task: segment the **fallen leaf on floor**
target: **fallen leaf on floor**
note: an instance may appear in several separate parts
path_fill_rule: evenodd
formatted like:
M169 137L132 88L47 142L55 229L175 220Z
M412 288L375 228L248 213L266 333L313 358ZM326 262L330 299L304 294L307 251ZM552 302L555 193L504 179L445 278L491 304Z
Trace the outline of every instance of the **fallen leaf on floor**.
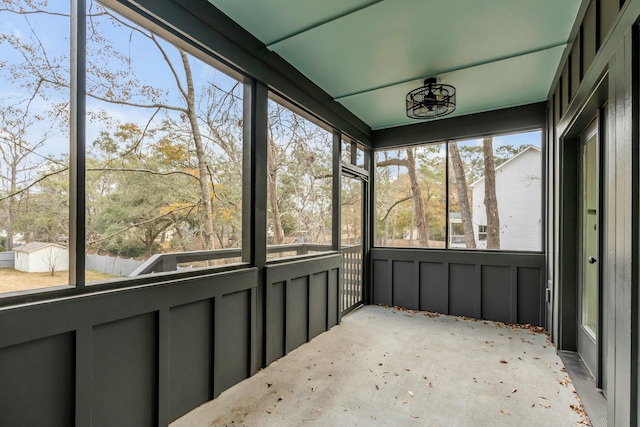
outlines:
M266 410L266 413L270 414L273 412L270 410Z
M427 385L427 387L432 388L433 388L433 385L430 381Z
M517 392L517 389L514 388L511 392L512 394Z
M408 372L412 370L408 368L405 368L405 371L409 371Z
M311 388L311 392L315 392L316 391L316 387L315 386Z
M508 362L504 359L500 359L500 363L507 364Z
M420 416L410 415L411 418L418 419L419 417Z
M505 409L503 409L502 408L501 413L505 415L510 415L509 411Z
M274 384L271 383L267 383L267 387L269 388Z
M278 401L282 401L284 398L284 396L280 396L278 399Z
M532 403L531 406L531 408L535 407L535 403Z
M551 405L549 404L539 404L545 408L547 408L547 409L551 407Z

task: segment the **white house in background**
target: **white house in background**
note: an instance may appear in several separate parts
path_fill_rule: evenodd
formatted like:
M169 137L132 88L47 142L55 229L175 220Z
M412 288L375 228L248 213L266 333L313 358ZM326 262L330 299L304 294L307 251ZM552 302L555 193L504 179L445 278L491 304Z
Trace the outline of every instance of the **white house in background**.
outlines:
M54 243L30 242L14 249L15 270L32 273L49 272L53 269L57 271L69 270L69 255L68 248Z
M541 250L542 223L541 218L541 150L536 147L528 147L496 168L496 194L500 223L500 250L518 250L537 251ZM472 219L477 248L486 248L486 209L484 204L485 178L483 177L472 184Z

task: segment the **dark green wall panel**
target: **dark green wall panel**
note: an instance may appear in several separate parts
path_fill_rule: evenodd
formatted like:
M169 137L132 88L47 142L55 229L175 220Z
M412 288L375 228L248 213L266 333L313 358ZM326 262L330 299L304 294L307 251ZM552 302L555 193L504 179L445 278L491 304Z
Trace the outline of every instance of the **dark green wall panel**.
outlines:
M74 333L67 333L7 347L0 350L0 426L68 426L74 424L75 398L75 354Z
M583 48L582 61L582 68L585 74L593 62L598 46L598 41L596 29L597 22L596 11L596 1L593 0L587 11L582 24L582 44Z
M518 287L517 291L518 295L518 312L517 321L521 324L537 324L543 310L542 302L544 301L543 288L541 285L541 279L540 270L522 267L518 269Z
M479 317L478 307L479 303L478 299L477 288L481 285L475 281L476 265L466 264L449 264L449 304L450 314L474 317Z
M419 309L453 315L462 315L496 321L517 322L520 317L527 319L527 323L545 326L544 311L538 310L534 319L528 310L529 305L542 308L544 301L544 284L541 279L545 270L545 255L532 253L511 253L447 250L384 248L372 248L371 254L374 276L374 304L392 304L388 302L393 294L393 304L405 308L416 309L419 301ZM524 287L531 292L518 293L519 287ZM524 267L520 274L515 273Z
M511 268L499 266L482 266L482 288L481 305L482 317L505 322L511 322L511 301L512 297L511 274Z
M158 365L158 324L156 312L95 326L93 332L93 364L92 379L93 383L92 404L92 426L150 426L157 425Z
M599 36L599 44L601 46L612 27L615 21L618 14L620 4L620 0L601 0L598 2L599 6L599 28L600 32Z
M395 305L410 309L419 309L419 292L418 263L407 261L394 261L392 270L393 296L393 305Z
M391 276L391 270L389 261L385 259L375 259L372 261L373 267L373 275L372 279L373 283L373 300L374 304L378 304L393 305L393 292Z
M338 324L339 320L339 303L338 305L340 276L341 270L337 269L329 270L328 282L327 313L327 327L330 328Z
M286 299L287 303L286 310L286 324L285 349L287 353L306 342L308 339L308 332L309 308L307 303L309 296L308 284L309 280L307 276L291 280L287 286L286 293Z
M175 307L170 310L169 339L169 389L172 391L169 396L169 420L172 421L212 398L213 372L213 305L210 299L198 302Z
M325 271L311 275L309 290L309 339L311 339L323 332L327 330L327 291L329 272Z
M420 262L420 309L433 312L446 313L449 311L448 306L448 265L444 263Z
M270 285L271 289L271 295L268 308L270 318L267 325L269 338L268 345L269 346L267 359L267 363L269 363L285 354L284 341L285 343L285 282L278 282Z
M250 343L251 331L250 327L251 311L251 290L246 290L226 295L216 300L214 359L215 366L214 381L214 396L249 376L250 358Z

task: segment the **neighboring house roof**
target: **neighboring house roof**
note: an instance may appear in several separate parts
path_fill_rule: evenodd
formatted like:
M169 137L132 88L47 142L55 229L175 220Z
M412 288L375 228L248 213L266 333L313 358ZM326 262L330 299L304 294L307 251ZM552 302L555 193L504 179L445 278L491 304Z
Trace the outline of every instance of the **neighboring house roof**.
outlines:
M541 153L541 149L537 147L533 146L529 146L517 154L513 157L497 166L495 169L496 171L507 166L523 155L530 150L533 150L537 152ZM469 186L472 188L485 179L484 175Z
M26 244L18 247L14 249L13 248L14 252L25 252L29 253L45 248L53 246L53 247L57 247L63 249L68 249L64 246L63 246L48 242L30 242Z

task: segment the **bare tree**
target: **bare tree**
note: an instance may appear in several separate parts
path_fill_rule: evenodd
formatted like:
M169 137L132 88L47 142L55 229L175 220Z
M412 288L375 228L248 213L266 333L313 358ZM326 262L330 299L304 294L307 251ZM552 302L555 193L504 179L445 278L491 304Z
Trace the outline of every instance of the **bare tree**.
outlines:
M279 168L276 152L277 148L273 139L269 138L268 143L268 155L267 153L268 167L267 181L269 201L268 201L271 212L273 231L273 244L282 244L284 240L284 234L279 204L277 180Z
M483 138L484 167L485 175L485 197L484 202L486 210L487 222L487 249L500 249L500 224L497 200L496 191L495 161L493 153L492 137Z
M406 167L409 175L416 226L418 230L418 236L421 243L424 247L429 247L429 234L428 225L426 220L425 211L421 189L416 172L415 148L405 148L406 159L395 158L391 159L387 159L377 163L377 167L394 166Z
M466 179L464 168L458 147L456 142L454 141L449 144L449 155L452 167L454 172L457 192L458 192L458 198L464 231L466 248L476 248L472 219L472 214L471 210Z

